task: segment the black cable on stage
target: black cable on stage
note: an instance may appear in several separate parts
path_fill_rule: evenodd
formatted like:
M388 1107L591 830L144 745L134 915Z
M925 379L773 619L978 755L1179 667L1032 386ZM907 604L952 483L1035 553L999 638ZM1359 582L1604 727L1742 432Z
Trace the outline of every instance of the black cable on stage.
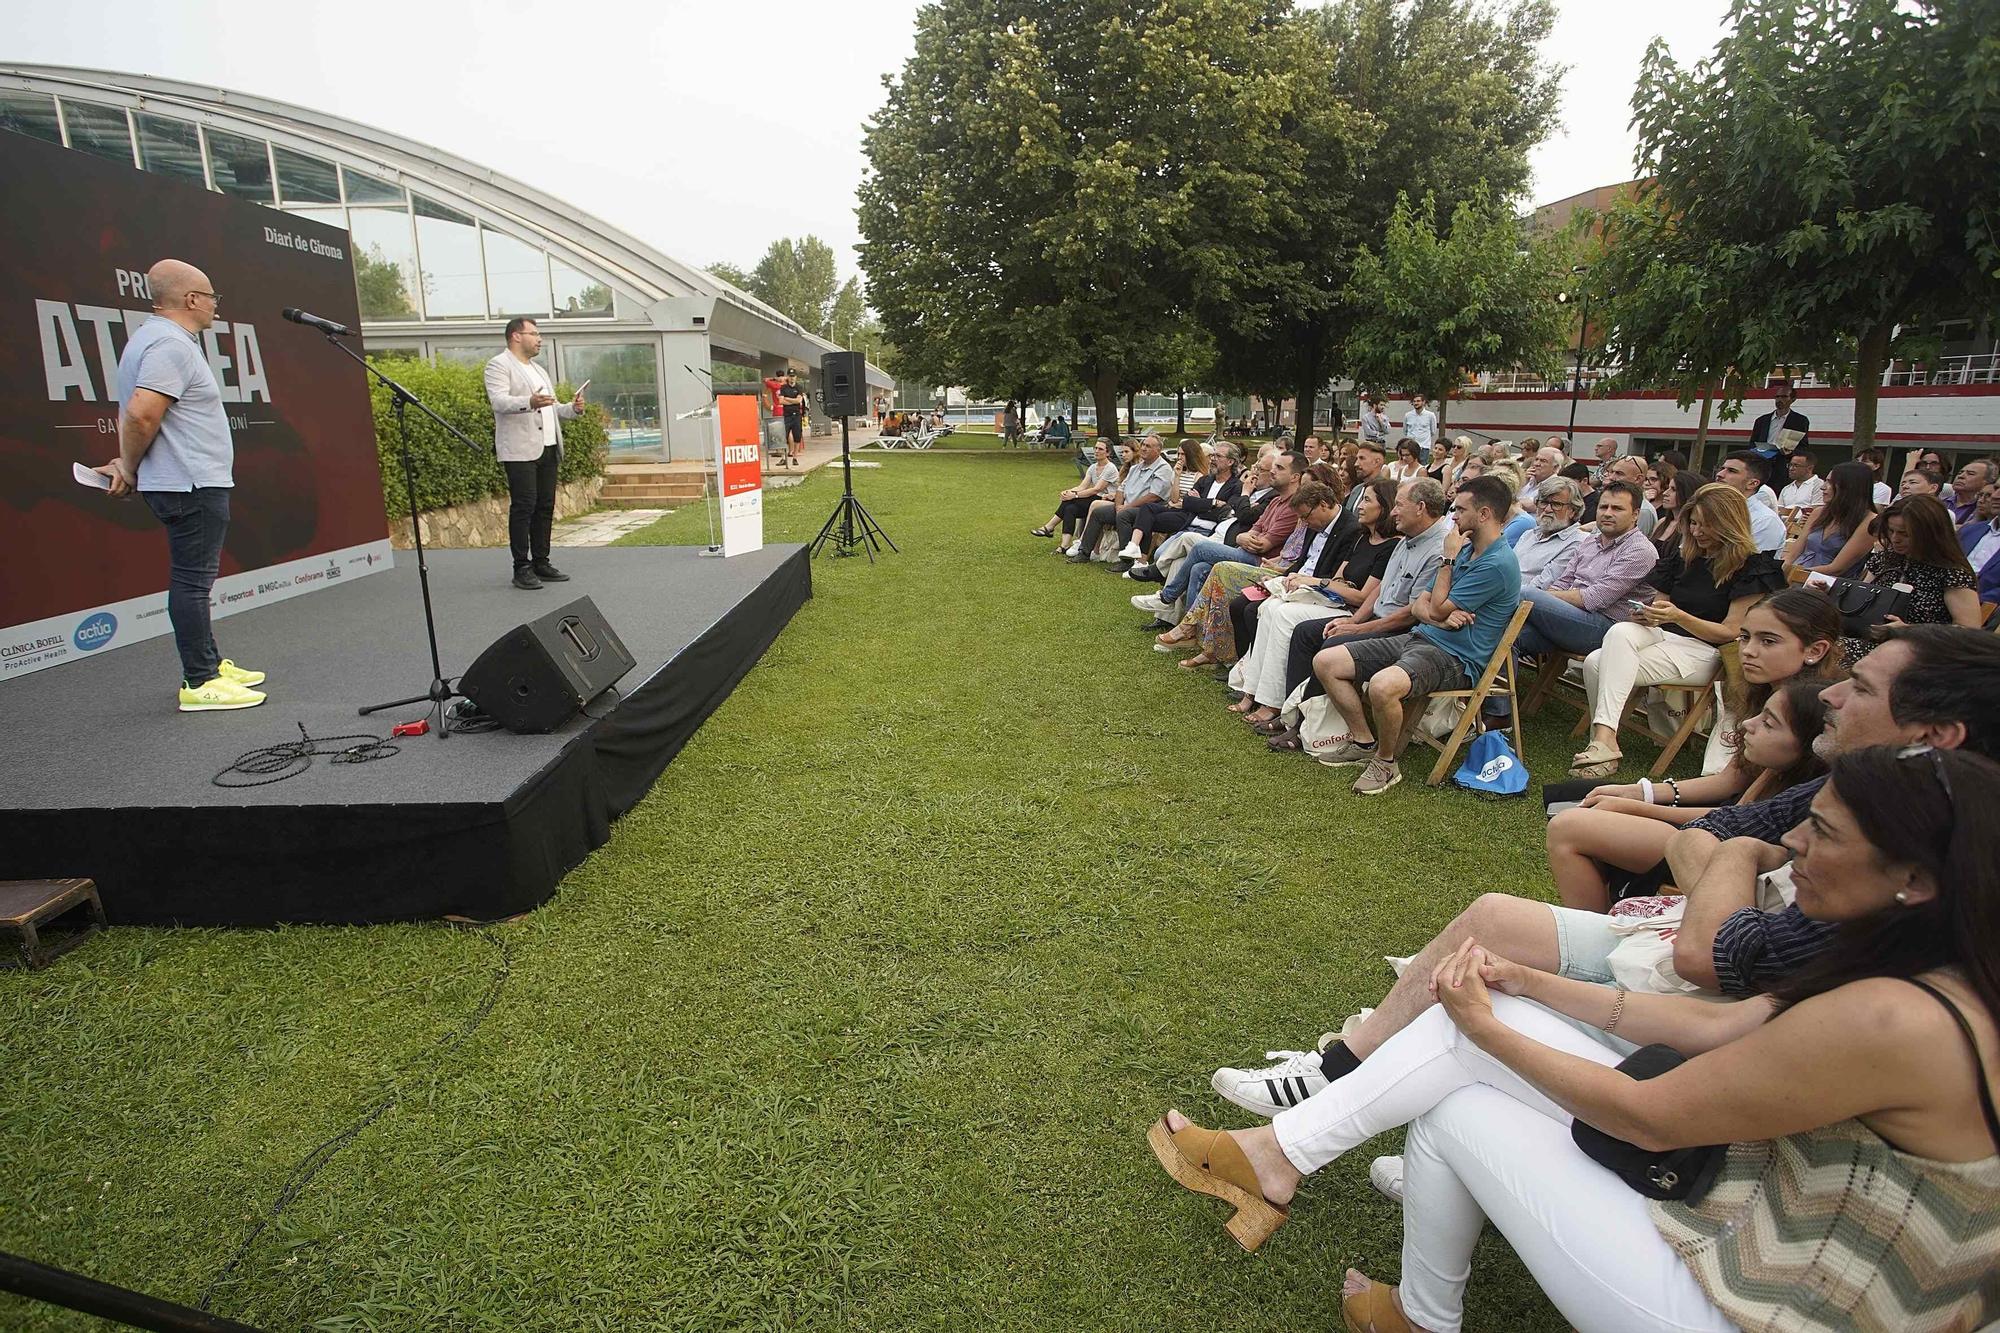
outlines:
M212 785L228 789L269 785L295 777L309 769L316 757L326 757L336 764L359 764L384 759L399 753L400 747L379 736L362 734L315 738L298 722L301 740L263 747L246 752L211 778ZM229 780L232 774L242 775L244 780Z
M504 936L482 927L475 932L497 948L497 960L485 996L466 1019L395 1070L389 1077L389 1089L347 1126L316 1146L294 1167L269 1210L253 1224L230 1259L208 1283L196 1308L207 1312L217 1288L238 1268L262 1234L297 1197L328 1162L371 1124L398 1103L397 1082L417 1066L436 1063L475 1032L495 1006L511 968L511 954Z

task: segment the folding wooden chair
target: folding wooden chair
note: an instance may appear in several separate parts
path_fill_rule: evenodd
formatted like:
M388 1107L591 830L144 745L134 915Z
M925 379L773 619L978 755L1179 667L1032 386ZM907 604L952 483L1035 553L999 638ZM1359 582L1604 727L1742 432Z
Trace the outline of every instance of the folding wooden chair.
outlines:
M1521 716L1513 654L1514 642L1532 610L1532 603L1523 602L1516 610L1481 675L1470 689L1435 691L1423 700L1425 707L1434 698L1460 698L1466 701L1465 709L1447 740L1441 743L1420 728L1424 708L1412 708L1405 724L1405 741L1416 738L1441 753L1426 782L1433 787L1440 786L1457 761L1458 753L1479 721L1483 705L1487 698L1503 692L1508 702L1513 745L1517 756L1523 753L1520 726Z
M1556 650L1533 658L1536 673L1534 685L1526 700L1525 711L1531 716L1537 713L1562 679L1570 663L1582 660L1583 655Z

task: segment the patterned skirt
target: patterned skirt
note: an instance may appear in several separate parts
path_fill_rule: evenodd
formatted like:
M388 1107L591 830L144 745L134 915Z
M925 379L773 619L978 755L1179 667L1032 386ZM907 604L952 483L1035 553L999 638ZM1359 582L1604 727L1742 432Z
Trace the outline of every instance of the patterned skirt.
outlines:
M1228 608L1233 597L1246 588L1272 576L1272 571L1254 564L1229 561L1213 565L1208 578L1181 623L1181 629L1195 629L1202 651L1221 665L1233 664L1239 655Z

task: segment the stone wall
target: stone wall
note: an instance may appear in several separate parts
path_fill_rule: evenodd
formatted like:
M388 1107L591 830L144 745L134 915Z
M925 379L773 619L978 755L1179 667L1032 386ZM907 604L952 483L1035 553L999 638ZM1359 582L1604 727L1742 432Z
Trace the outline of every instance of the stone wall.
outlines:
M508 496L502 495L422 513L422 536L427 548L505 547L508 543ZM602 476L566 483L559 487L555 514L558 521L595 509L605 481ZM410 549L413 544L408 518L392 517L389 522L391 542L398 549Z

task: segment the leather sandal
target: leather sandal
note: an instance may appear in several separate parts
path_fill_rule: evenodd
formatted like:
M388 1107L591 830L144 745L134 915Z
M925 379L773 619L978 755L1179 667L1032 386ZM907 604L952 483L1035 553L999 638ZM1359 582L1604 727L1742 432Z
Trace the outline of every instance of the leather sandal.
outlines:
M1369 1285L1362 1292L1351 1295L1343 1294L1341 1305L1344 1323L1349 1333L1414 1333L1413 1327L1395 1303L1393 1288L1369 1278Z
M1281 715L1274 716L1251 724L1251 728L1258 734L1268 737L1279 735L1290 729L1284 721Z
M1190 1190L1223 1200L1236 1208L1224 1227L1246 1251L1255 1252L1288 1217L1288 1209L1265 1199L1248 1158L1228 1133L1189 1125L1178 1133L1171 1132L1164 1116L1148 1129L1148 1142L1157 1159L1175 1181Z
M1583 750L1574 755L1569 777L1580 779L1607 778L1616 774L1622 762L1623 755L1598 741L1593 741Z
M1269 751L1282 753L1287 752L1297 753L1303 750L1302 739L1297 727L1289 727L1266 740Z

